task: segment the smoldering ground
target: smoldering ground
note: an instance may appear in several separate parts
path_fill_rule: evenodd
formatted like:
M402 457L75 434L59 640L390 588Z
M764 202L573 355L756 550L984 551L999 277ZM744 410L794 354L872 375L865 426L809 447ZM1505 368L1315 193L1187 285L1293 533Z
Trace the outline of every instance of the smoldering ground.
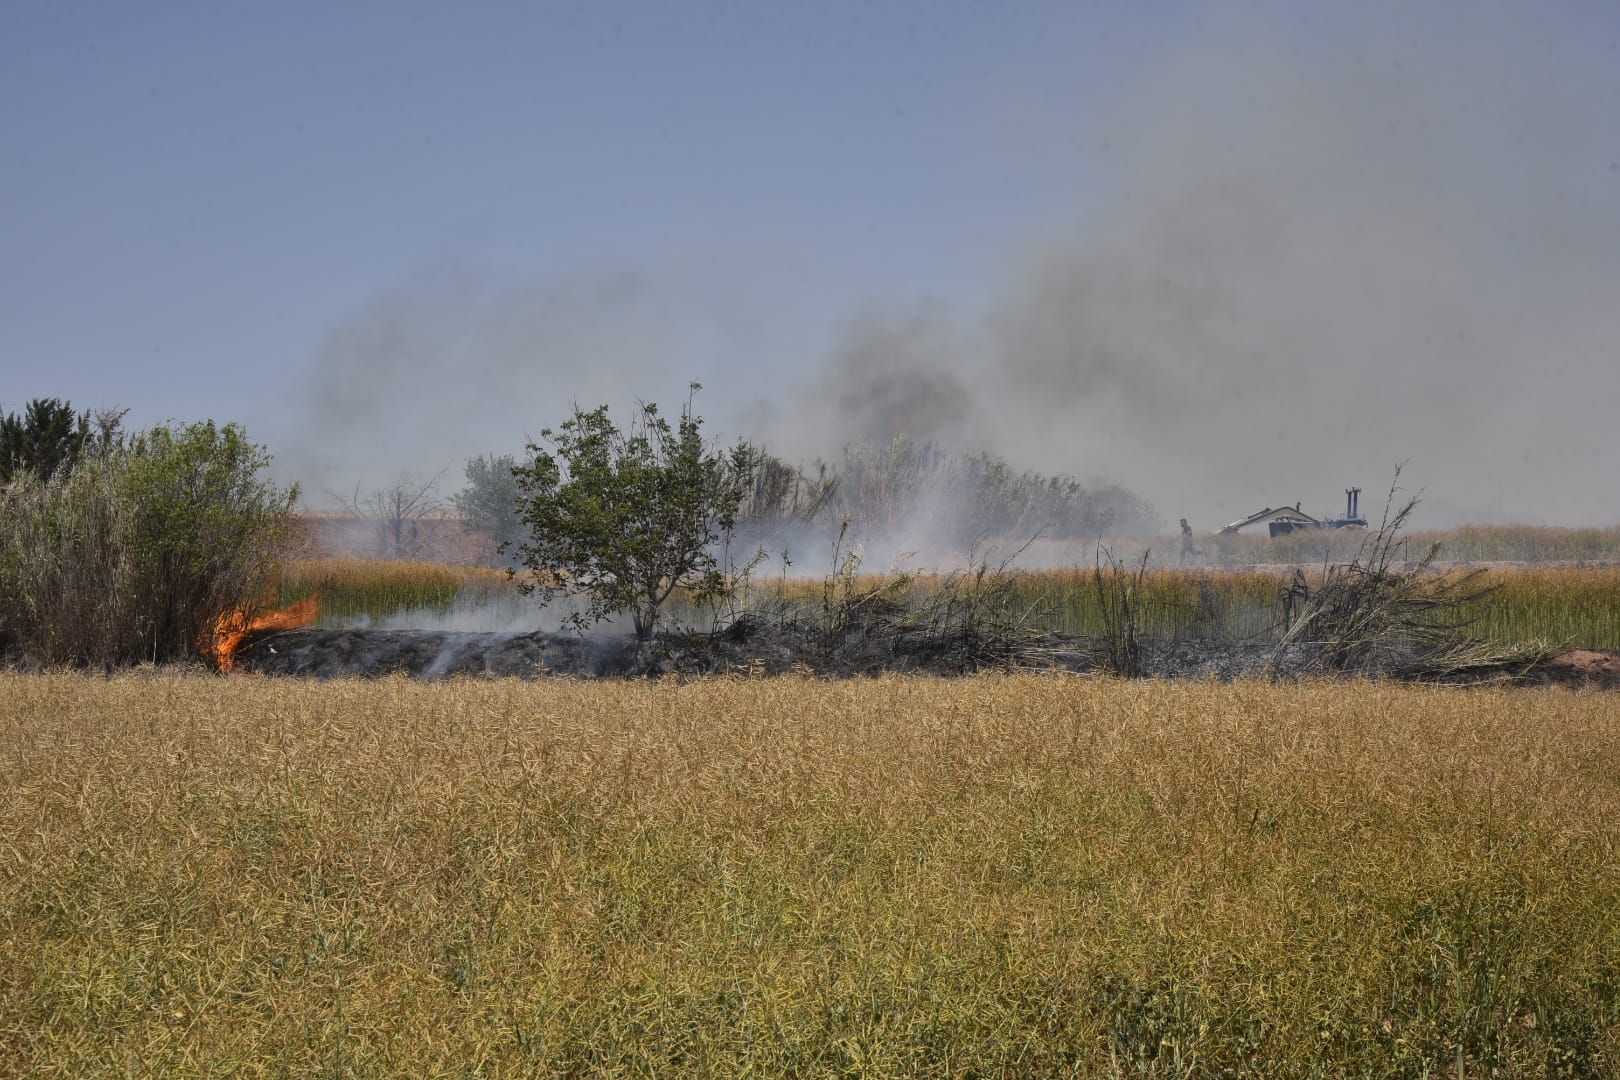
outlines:
M647 273L464 288L427 276L389 293L331 335L313 386L306 459L358 472L408 462L428 472L486 450L512 450L576 401L676 400L692 376L710 384L700 405L716 434L748 436L802 460L893 435L1003 453L1017 466L1119 481L1151 500L1170 521L1184 514L1206 529L1263 504L1304 499L1307 510L1331 511L1343 486L1381 487L1397 461L1428 494L1416 525L1487 519L1594 525L1620 520L1613 498L1620 445L1611 432L1620 392L1620 142L1605 114L1620 92L1616 45L1524 7L1373 6L1308 30L1282 31L1251 10L1211 15L1112 97L1034 110L1025 144L1079 140L1090 176L1069 214L1036 237L1012 238L996 291L977 306L911 296L903 280L887 295L856 300L844 322L791 341L738 329L771 321L750 295L722 296ZM1039 149L1006 169L1042 169Z

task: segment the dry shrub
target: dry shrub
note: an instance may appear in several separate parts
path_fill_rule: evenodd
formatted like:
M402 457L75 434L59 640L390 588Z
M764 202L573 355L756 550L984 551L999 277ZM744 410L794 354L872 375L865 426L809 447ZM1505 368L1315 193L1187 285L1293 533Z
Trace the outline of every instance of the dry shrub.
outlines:
M1490 646L1468 635L1468 628L1493 590L1482 569L1442 575L1432 568L1440 549L1436 542L1417 560L1408 560L1406 539L1400 534L1418 500L1411 497L1398 509L1393 509L1397 488L1392 486L1379 529L1365 536L1349 562L1326 566L1315 581L1298 568L1279 594L1285 628L1268 665L1271 675L1352 672L1448 677L1481 670L1522 670L1550 654L1546 646L1533 642L1514 647Z
M970 552L967 568L920 577L902 569L879 575L863 574L861 552L847 545L847 522L834 544L832 570L824 577L815 600L778 591L774 601L756 605L750 617L749 633L762 631L795 639L816 653L824 668L832 670L873 665L961 673L990 669L1005 670L1037 663L1044 654L1047 635L1041 627L1049 614L1049 597L1028 588L1023 572L1013 569L1017 550L996 563Z
M1107 669L1117 675L1129 678L1140 677L1145 673L1138 634L1139 608L1149 557L1145 551L1134 570L1099 543L1096 552L1092 580L1096 606L1102 620Z

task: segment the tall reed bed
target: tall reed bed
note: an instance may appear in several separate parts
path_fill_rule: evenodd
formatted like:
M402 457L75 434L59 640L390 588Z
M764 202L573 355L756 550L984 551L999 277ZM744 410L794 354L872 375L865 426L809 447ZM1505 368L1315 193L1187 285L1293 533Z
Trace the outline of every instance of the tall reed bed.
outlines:
M445 613L497 602L509 608L524 603L503 571L433 563L372 560L313 560L293 565L282 584L281 597L287 603L319 591L323 621L332 624L411 611ZM1471 631L1489 641L1505 643L1536 641L1592 648L1620 649L1620 567L1599 569L1531 568L1491 570L1484 579L1495 590L1472 611ZM1277 571L1227 571L1204 569L1149 569L1135 600L1139 633L1152 638L1219 638L1266 641L1280 633L1285 617L1280 595L1288 577ZM1007 597L1040 628L1071 635L1101 635L1106 627L1088 565L1023 573ZM826 583L822 578L760 576L752 580L737 609L767 609L784 604L813 606L823 601ZM669 615L678 623L701 628L714 624L714 612L684 605L678 595L672 599ZM921 597L940 582L939 575L920 574L912 576L902 596ZM860 575L849 583L856 589L871 588L886 579L879 575Z
M1463 561L1603 561L1620 559L1620 526L1596 528L1541 527L1517 525L1468 525L1445 531L1412 533L1412 546L1426 548L1432 541L1442 544L1442 558Z
M1620 649L1620 569L1528 569L1489 570L1480 581L1492 591L1466 614L1469 632L1486 640L1505 644L1529 641L1594 648ZM1134 599L1138 633L1157 639L1217 638L1262 641L1274 640L1284 627L1286 616L1282 594L1290 576L1275 571L1160 570L1144 573ZM1107 632L1105 615L1094 587L1092 567L1032 571L1021 575L1011 594L1018 608L1032 612L1038 626L1063 634L1094 636ZM756 585L760 602L816 603L823 583L809 579L788 579ZM923 574L913 578L908 589L917 596L928 592L938 576ZM874 574L857 579L860 586L870 588L883 579Z
M1535 638L1553 643L1592 648L1620 649L1620 569L1529 569L1492 571L1484 579L1495 590L1478 607L1475 632L1490 641L1507 642Z
M1440 543L1439 560L1450 562L1620 562L1620 526L1585 528L1544 527L1520 525L1484 526L1473 525L1444 530L1402 531L1410 551L1421 555L1432 543ZM1199 533L1193 542L1199 553L1186 560L1191 567L1230 569L1271 565L1312 565L1350 560L1367 534L1360 530L1304 530L1273 539L1262 529L1238 534ZM1028 547L1024 564L1034 566L1090 565L1096 542L1079 540L1039 540ZM1157 565L1181 563L1181 538L1177 536L1124 538L1109 542L1114 551L1130 562L1148 549Z
M280 585L279 600L287 604L318 593L321 619L326 623L387 616L406 611L448 612L454 608L515 592L503 570L422 561L325 558L291 563Z

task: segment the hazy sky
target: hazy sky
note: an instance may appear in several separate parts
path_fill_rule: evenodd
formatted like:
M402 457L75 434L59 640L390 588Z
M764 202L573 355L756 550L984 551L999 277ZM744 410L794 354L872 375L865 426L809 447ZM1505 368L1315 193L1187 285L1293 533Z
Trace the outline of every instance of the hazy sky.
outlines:
M314 491L450 467L475 451L512 451L577 400L671 399L697 377L712 424L806 455L896 430L999 450L1021 465L1129 482L1172 518L1189 512L1208 524L1284 498L1328 510L1349 482L1378 489L1397 459L1428 489L1434 522L1483 517L1608 524L1620 512L1620 5L1028 4L51 4L15 1L0 17L0 407L47 395L132 409L135 420L236 418Z

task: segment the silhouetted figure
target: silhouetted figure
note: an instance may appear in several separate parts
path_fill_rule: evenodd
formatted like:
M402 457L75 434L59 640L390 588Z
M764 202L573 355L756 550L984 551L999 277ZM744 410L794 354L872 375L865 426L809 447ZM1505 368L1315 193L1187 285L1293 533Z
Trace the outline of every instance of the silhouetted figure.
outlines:
M1195 546L1193 531L1190 526L1187 519L1183 517L1180 519L1181 539L1180 564L1184 565L1189 558L1202 556L1203 552Z

